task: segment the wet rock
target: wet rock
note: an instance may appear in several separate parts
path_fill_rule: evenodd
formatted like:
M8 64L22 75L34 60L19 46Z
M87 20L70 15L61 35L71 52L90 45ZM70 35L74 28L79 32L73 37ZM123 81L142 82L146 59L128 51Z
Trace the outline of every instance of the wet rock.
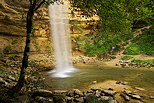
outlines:
M38 90L37 90L32 94L35 96L50 97L54 96L53 95L52 91L41 89Z
M66 95L72 97L74 96L74 92L75 91L71 90L69 91L68 91Z
M133 91L126 90L123 92L128 95L133 93L131 92Z
M51 98L45 98L40 96L36 96L38 97L35 97L35 100L40 103L40 102L43 103L53 103L53 99Z
M81 97L78 95L73 96L76 98L77 98Z
M96 84L98 82L96 81L92 81L92 84Z
M130 101L130 97L123 93L121 93L120 96L121 96L125 99L123 100Z
M67 102L72 103L74 99L73 97L66 97Z
M88 90L87 93L93 93L93 90Z
M84 103L82 102L84 102L84 98L82 97L78 98L74 98L74 102Z
M140 91L145 91L145 89L138 87L136 87L134 88Z
M117 81L116 84L125 85L129 84L128 83L128 82Z
M101 91L97 90L95 94L97 96L95 97L100 97L101 95Z
M110 99L110 97L108 96L101 96L101 100L106 101Z
M6 84L8 84L4 79L0 77L0 84L8 85Z
M110 101L108 102L110 103L118 103L117 100L112 100Z
M90 89L93 91L100 90L101 92L101 88L99 87L95 87Z
M69 91L65 90L54 90L53 93L56 94L65 94Z
M130 91L126 91L125 89L124 93L134 99L136 99L141 100L141 96L133 93Z
M136 99L141 100L141 96L136 94L131 94L133 95L129 95L134 99Z
M10 76L7 77L7 78L13 81L17 81L16 80L14 77Z
M110 90L103 90L102 92L106 94L107 95L111 95L112 96L116 94L116 91Z
M148 98L153 99L154 99L154 96L151 96Z
M83 96L83 93L78 89L73 89L75 95Z

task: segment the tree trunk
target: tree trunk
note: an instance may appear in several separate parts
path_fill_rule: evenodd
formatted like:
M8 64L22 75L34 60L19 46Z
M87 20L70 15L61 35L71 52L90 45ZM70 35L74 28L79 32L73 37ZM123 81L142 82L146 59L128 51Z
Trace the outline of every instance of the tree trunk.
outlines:
M30 35L32 31L32 23L35 9L34 11L35 7L35 5L30 5L27 15L26 24L26 30L27 28L26 35L27 33L26 38L26 43L23 56L22 65L20 73L20 75L19 79L17 83L12 89L14 91L20 91L23 86L25 82L25 77L26 69L28 66L28 54L30 50Z

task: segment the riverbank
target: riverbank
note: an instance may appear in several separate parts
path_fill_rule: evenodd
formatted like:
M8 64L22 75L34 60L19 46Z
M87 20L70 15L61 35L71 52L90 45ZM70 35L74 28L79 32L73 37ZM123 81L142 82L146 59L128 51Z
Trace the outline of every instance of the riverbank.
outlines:
M103 90L113 89L114 91L118 91L118 96L115 98L121 98L120 94L124 93L125 89L132 91L132 92L138 94L139 92L139 96L143 97L143 100L153 101L154 100L149 98L153 97L153 89L152 74L154 69L152 68L121 68L120 64L119 66L114 65L115 61L114 59L109 61L99 60L97 58L93 57L78 56L73 58L74 66L80 67L81 73L76 73L77 78L70 80L68 78L68 81L63 79L62 81L66 81L66 85L65 83L66 88L70 88L66 86L73 85L77 85L76 86L72 86L72 90L73 88L77 88L84 87L80 90L83 90L87 88L88 85L88 89L96 87L102 87L102 91ZM24 92L28 93L41 88L45 88L48 90L49 86L45 82L49 83L49 81L61 82L59 83L63 86L63 82L49 78L43 76L42 72L45 72L53 69L54 67L54 57L53 55L45 54L32 54L34 55L30 55L29 66L27 69L27 73L26 77L28 85L25 86L23 90ZM1 83L5 88L9 88L16 84L19 75L22 57L21 59L21 55L14 55L10 54L1 58L1 73L0 80L1 78ZM138 86L130 87L133 85L139 85L139 87L140 88L145 87L146 89L145 90L147 91L134 92L136 91L135 87L138 87ZM121 81L125 82L128 81L128 85L120 85L115 82L121 82ZM51 83L51 87L53 88L54 86L57 87L55 84ZM109 81L115 79L120 81ZM78 83L77 84L73 84L74 83L70 81L73 81ZM92 69L88 71L84 68ZM133 102L127 102L130 103L135 103ZM83 77L81 78L79 80L79 77ZM121 99L116 100L121 101ZM59 84L59 88L61 88L60 86ZM46 81L48 79L50 80ZM86 74L89 73L91 74ZM84 81L79 81L82 80ZM87 91L89 90L84 90Z

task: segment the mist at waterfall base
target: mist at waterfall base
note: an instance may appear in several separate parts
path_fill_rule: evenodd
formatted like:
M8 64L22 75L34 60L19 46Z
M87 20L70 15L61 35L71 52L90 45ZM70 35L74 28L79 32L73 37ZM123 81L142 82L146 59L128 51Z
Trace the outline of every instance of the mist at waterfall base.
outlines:
M68 10L68 5L66 1L65 0L63 4L59 4L55 2L55 3L50 5L49 8L50 21L52 37L54 45L54 54L56 62L54 70L50 71L52 77L60 78L64 78L72 76L71 75L71 73L75 71L75 67L74 69L72 63L71 57L72 59L71 48L71 44L69 38L69 27Z

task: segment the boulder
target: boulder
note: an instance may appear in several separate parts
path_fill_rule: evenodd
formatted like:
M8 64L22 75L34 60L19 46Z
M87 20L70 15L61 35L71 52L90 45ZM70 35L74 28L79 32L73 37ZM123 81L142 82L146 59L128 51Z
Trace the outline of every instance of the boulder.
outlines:
M101 100L104 101L106 101L110 99L110 97L108 96L101 96Z
M150 99L154 99L154 96L150 96Z
M15 81L17 80L13 77L11 76L8 76L8 79L12 79L10 80Z
M117 81L116 84L125 85L129 84L128 83L128 82Z
M110 101L108 102L110 103L118 103L117 100L112 100Z
M136 87L134 88L140 91L145 91L145 89L138 87Z
M73 97L74 96L74 92L75 91L71 90L67 92L66 96Z
M38 96L34 98L36 99L35 100L40 103L53 103L53 99L51 98L47 98L39 96Z
M133 95L129 95L134 99L136 99L141 100L141 96L136 94L131 94Z
M92 90L88 90L87 93L93 93L95 91Z
M4 84L7 85L8 84L4 79L0 77L0 84Z
M107 95L114 96L116 93L116 91L110 90L103 90L102 92L106 94Z
M126 91L125 89L124 94L125 94L131 97L131 98L141 100L141 96L133 93L130 91Z
M73 89L75 95L83 96L83 93L78 89Z
M120 96L121 96L125 99L123 100L130 101L130 97L123 93L121 93Z
M101 91L98 91L98 89L95 93L95 94L97 98L101 96Z
M96 81L92 81L92 84L96 84L98 82Z
M84 102L84 98L82 97L78 98L74 98L74 102L84 103L82 102Z
M99 87L98 87L91 88L92 91L101 90L99 91L103 90Z
M52 97L53 95L52 91L41 89L36 90L33 94L33 96L37 96L48 97Z
M54 90L53 93L56 94L65 94L69 91L65 90Z
M123 92L128 95L133 93L131 92L133 91L126 90Z
M70 102L68 103L73 102L74 98L72 97L66 97L67 102Z

